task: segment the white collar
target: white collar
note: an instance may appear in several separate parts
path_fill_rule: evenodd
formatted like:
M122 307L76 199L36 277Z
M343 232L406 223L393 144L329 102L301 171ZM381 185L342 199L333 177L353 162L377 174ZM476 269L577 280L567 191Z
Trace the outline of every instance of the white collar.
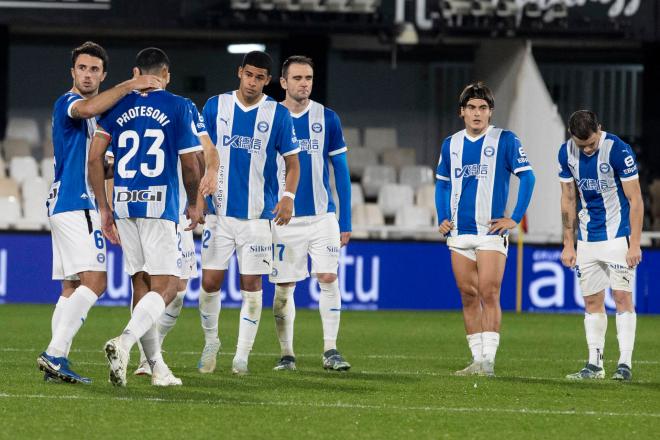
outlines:
M464 130L465 133L464 134L467 139L471 142L475 142L487 135L486 134L495 126L491 125L489 126L488 127L486 131L485 131L481 134L475 137L470 136L467 131L467 129Z
M237 96L237 91L233 91L232 94L233 99L235 104L244 112L248 112L255 109L256 108L264 102L268 97L266 94L262 94L262 96L260 100L256 103L251 106L246 106L241 103Z

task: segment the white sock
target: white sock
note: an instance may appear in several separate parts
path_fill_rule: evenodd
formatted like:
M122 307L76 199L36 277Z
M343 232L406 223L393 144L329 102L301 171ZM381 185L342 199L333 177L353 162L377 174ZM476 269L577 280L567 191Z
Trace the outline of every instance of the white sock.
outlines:
M319 306L319 310L321 317L323 330L324 348L324 352L332 349L336 349L336 344L340 321L341 307L341 295L339 289L339 284L337 280L331 283L323 283L319 282L320 291Z
M466 336L469 348L472 354L473 360L475 362L482 362L483 358L483 348L482 333L475 333Z
M605 338L607 327L607 315L604 313L585 313L584 324L589 353L589 358L588 362L598 367L603 367L603 357Z
M54 336L60 321L63 309L69 297L60 296L56 304L55 308L53 312L51 323L51 337ZM70 343L66 350L65 357L68 357L69 352L71 344Z
M160 318L158 324L158 331L160 339L160 343L161 347L165 337L174 326L176 324L178 316L181 312L186 291L177 292L176 296L169 305L167 305L163 314Z
M295 308L294 295L295 285L290 287L277 285L275 287L275 294L273 304L273 310L275 321L276 332L280 344L282 356L294 356L293 345L293 331L296 311Z
M631 368L632 368L632 354L634 346L636 330L636 312L624 312L622 313L617 313L616 318L617 336L619 344L620 356L618 364L624 364Z
M496 332L482 332L482 340L483 346L482 350L483 354L483 361L494 362L500 339L500 334Z
M158 329L158 324L153 324L139 340L144 351L144 354L150 365L153 374L163 374L166 367L163 360L161 350L160 337Z
M165 308L165 303L161 295L154 291L150 291L142 298L134 308L131 319L120 337L120 343L125 350L129 352L133 346L157 321L162 314Z
M240 290L243 299L240 316L238 339L236 357L242 360L247 360L257 334L262 308L262 291L251 292Z
M206 343L218 341L218 322L221 305L219 291L211 292L207 292L202 288L199 295L199 307L201 323L205 338Z
M88 312L97 300L97 296L92 290L85 286L80 285L62 306L61 314L59 318L57 328L46 351L48 355L59 357L66 357L74 336L75 336L87 317Z

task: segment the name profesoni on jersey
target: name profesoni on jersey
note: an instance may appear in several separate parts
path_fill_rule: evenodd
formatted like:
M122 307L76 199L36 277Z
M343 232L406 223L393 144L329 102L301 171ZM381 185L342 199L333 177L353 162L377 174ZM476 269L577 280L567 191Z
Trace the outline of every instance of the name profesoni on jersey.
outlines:
M121 127L126 123L135 118L144 116L149 117L157 121L160 125L164 127L170 123L169 117L163 112L159 109L155 109L150 106L137 106L130 109L123 113L116 119L116 123Z

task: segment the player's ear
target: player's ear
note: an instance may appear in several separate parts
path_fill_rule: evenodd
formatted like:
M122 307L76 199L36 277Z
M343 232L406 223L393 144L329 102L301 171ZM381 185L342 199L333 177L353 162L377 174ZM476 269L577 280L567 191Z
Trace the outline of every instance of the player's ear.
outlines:
M103 82L105 79L107 75L107 71L105 72L103 72L101 77L100 82Z
M72 79L76 80L75 79L75 69L73 68L70 69Z
M267 79L266 80L265 85L271 84L270 83L272 79L272 75L268 75Z
M243 69L240 65L237 72L237 75L240 80L242 76L242 71Z
M140 71L138 67L133 67L132 71L133 75L134 78L141 75Z
M286 80L284 77L280 77L280 84L282 89L287 90L286 83L287 85Z

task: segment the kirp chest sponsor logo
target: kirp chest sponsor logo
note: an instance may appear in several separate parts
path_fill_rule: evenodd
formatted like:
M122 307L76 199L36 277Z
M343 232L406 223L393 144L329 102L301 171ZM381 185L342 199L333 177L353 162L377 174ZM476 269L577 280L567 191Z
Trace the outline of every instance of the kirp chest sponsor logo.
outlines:
M262 142L260 139L256 139L252 137L247 136L231 135L233 136L223 135L223 146L233 148L246 150L250 153L262 153Z
M487 176L489 171L489 166L486 164L470 164L455 168L454 173L455 178L459 178L476 177L478 178Z

